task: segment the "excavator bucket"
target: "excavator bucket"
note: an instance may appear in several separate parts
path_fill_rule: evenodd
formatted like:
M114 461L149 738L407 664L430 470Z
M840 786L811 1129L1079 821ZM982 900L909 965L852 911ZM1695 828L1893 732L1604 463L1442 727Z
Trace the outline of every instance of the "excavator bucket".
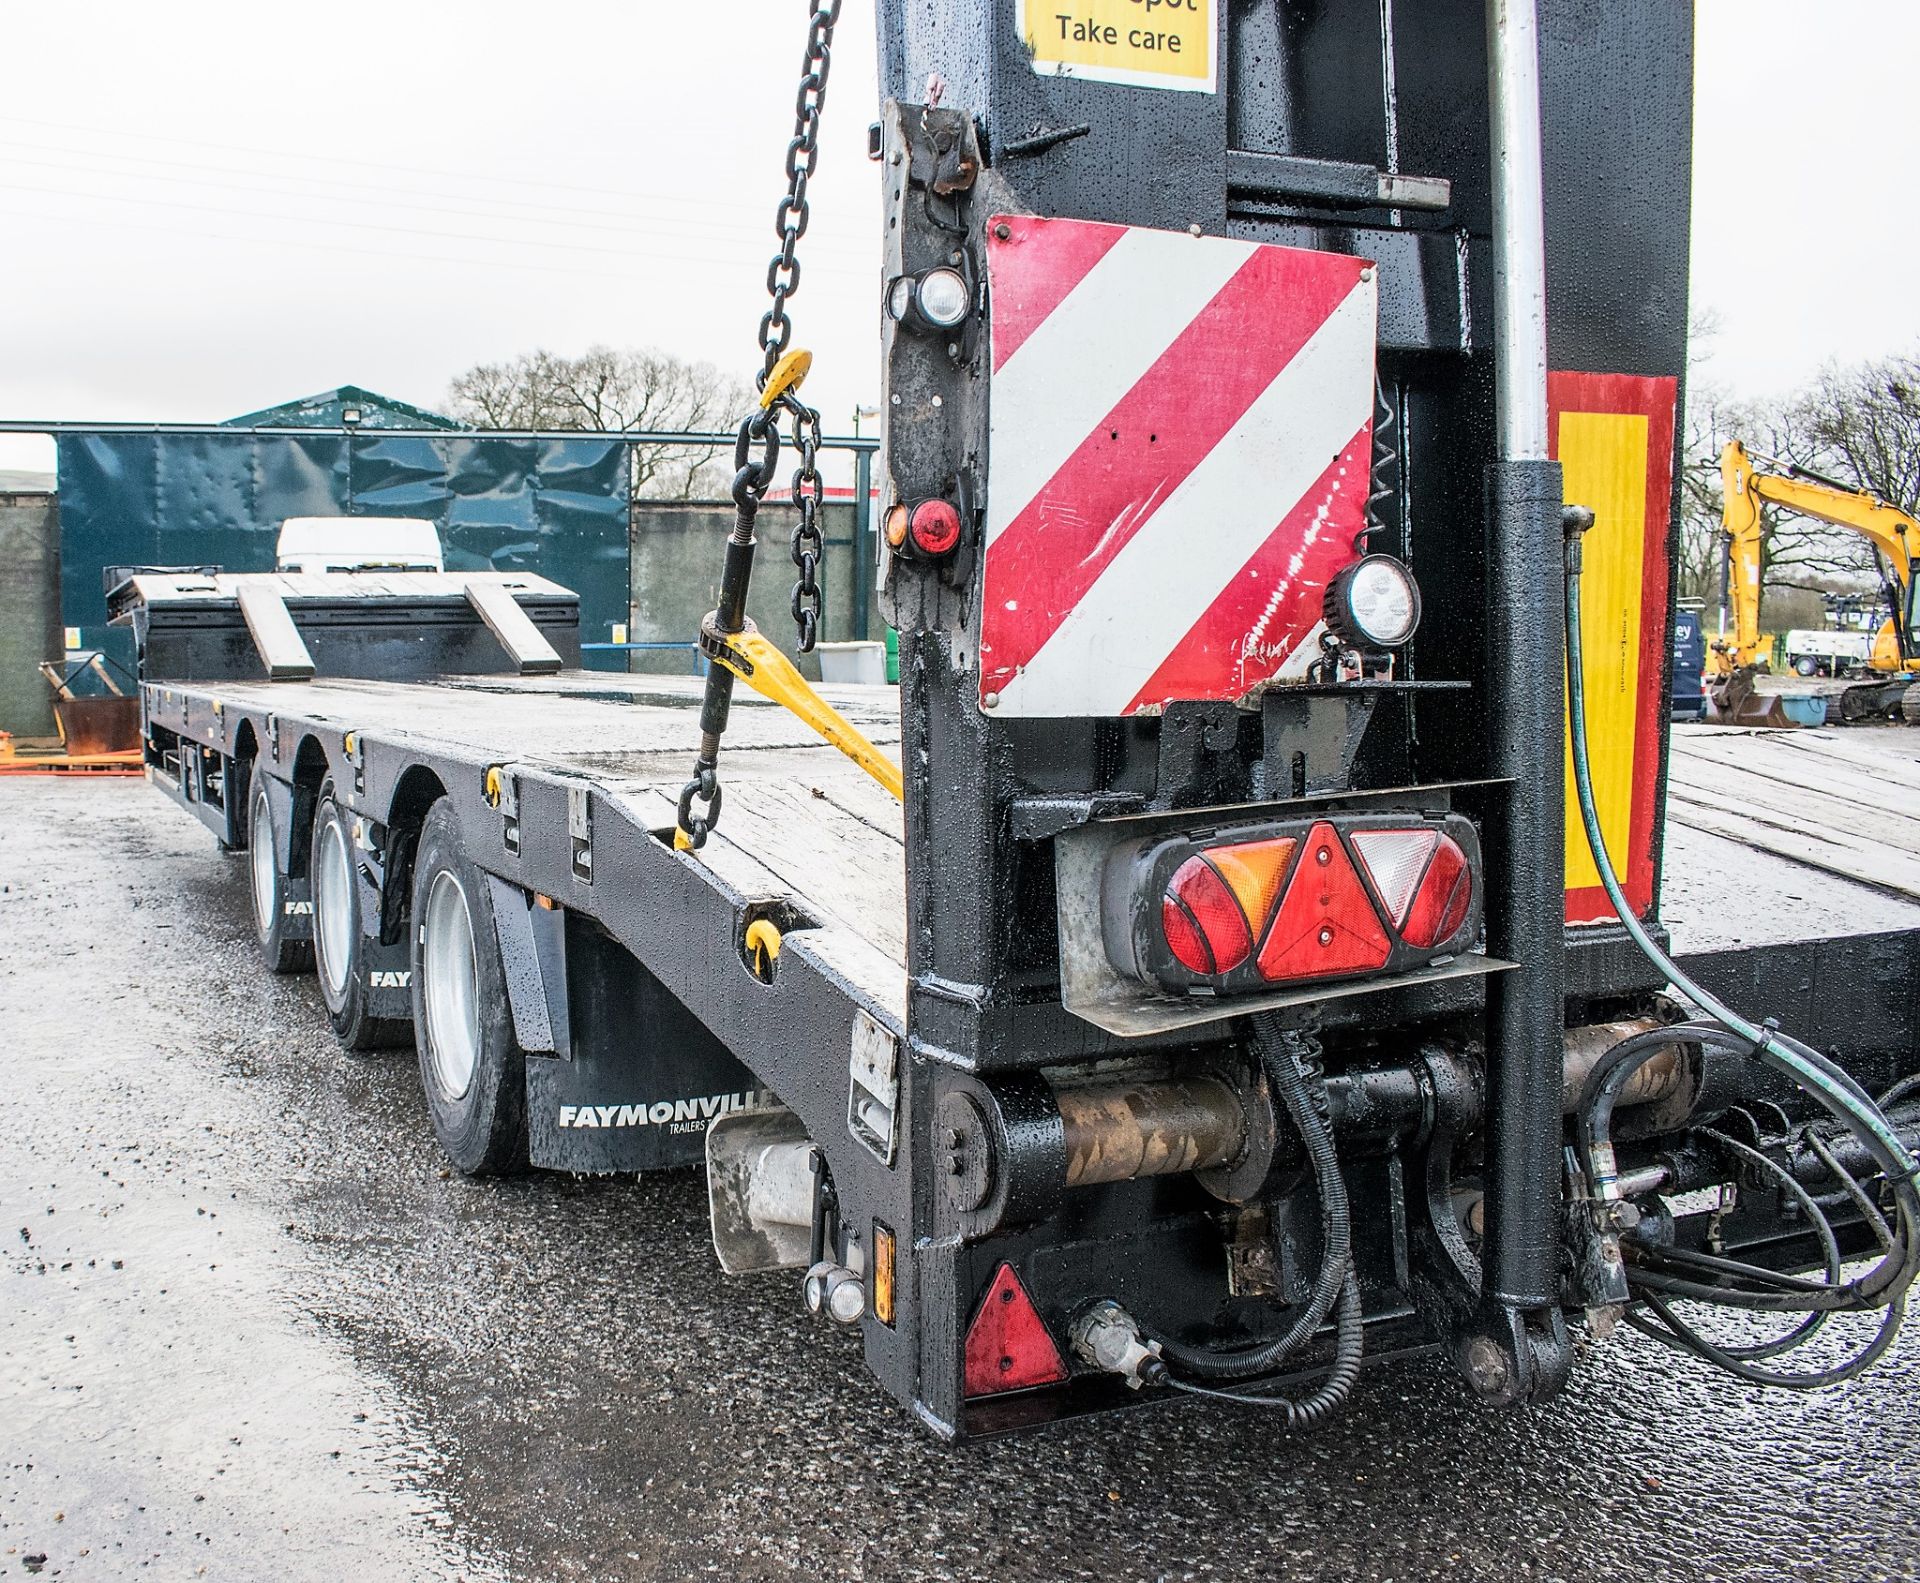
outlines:
M1763 692L1758 689L1756 667L1740 667L1729 676L1710 682L1705 690L1708 704L1707 719L1713 723L1746 727L1785 729L1822 726L1826 723L1828 703L1825 696Z

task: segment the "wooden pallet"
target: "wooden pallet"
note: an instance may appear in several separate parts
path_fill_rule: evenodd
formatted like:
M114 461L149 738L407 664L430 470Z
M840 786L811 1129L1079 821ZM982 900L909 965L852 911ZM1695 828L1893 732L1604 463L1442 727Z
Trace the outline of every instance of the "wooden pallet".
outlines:
M110 753L83 754L20 752L8 733L0 732L0 776L137 776L144 773L144 757L141 749Z

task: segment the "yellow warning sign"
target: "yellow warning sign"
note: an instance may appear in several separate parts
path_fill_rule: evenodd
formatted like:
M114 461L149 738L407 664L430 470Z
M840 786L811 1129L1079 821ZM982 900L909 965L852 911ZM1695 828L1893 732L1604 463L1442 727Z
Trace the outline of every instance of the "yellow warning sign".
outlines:
M1019 0L1019 26L1037 72L1168 89L1213 92L1216 86L1216 0Z

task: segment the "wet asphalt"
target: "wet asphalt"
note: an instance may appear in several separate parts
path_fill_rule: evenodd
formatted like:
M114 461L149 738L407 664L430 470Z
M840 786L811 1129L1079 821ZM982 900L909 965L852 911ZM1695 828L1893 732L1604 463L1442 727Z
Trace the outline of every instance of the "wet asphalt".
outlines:
M957 1450L936 1445L866 1377L855 1343L804 1322L792 1279L726 1280L709 1253L699 1176L469 1183L445 1171L428 1128L412 1056L353 1058L332 1045L311 979L273 979L256 966L241 863L141 782L0 781L0 1577L218 1579L1228 1579L1854 1579L1920 1576L1920 1327L1869 1380L1811 1397L1770 1395L1702 1375L1626 1333L1586 1357L1564 1395L1542 1408L1498 1415L1471 1405L1446 1369L1416 1360L1369 1371L1348 1414L1309 1438L1283 1439L1256 1412L1183 1404Z

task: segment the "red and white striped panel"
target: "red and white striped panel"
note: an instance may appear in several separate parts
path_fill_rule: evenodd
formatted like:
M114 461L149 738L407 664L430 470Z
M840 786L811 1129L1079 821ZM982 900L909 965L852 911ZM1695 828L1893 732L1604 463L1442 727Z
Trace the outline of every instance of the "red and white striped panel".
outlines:
M1153 712L1169 701L1239 699L1275 677L1300 677L1318 654L1324 587L1356 555L1369 483L1377 299L1371 266L1344 255L1070 220L1005 215L988 228L993 369L980 648L981 706L1002 717L1091 717Z

